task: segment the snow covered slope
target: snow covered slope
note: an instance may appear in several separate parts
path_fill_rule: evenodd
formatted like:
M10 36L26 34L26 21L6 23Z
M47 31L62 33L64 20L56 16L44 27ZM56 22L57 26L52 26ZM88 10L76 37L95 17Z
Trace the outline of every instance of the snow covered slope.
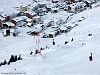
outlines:
M24 5L28 5L28 4L32 3L33 0L8 0L10 1L6 0L0 0L0 14L2 12L7 13L5 12L11 13L12 11L15 12L13 11L17 12L16 11L14 8L14 7L18 7L24 4Z
M13 55L17 55L21 54L23 59L15 62L13 62L9 65L4 65L0 67L0 75L5 74L9 75L13 74L18 75L16 74L27 75L100 75L100 70L99 72L100 67L99 63L100 63L99 57L100 57L100 19L100 7L86 11L84 11L78 14L75 14L72 19L72 23L73 21L78 24L78 26L72 29L67 35L63 34L56 37L54 39L56 43L56 45L52 45L52 43L53 39L49 39L49 38L46 39L40 38L40 46L46 48L47 45L49 48L50 49L45 49L42 51L42 55L36 55L38 56L34 57L35 56L29 57L29 55L31 51L35 52L35 48L37 48L37 44L36 43L37 37L35 37L23 35L23 37L10 37L12 36L4 37L2 36L0 30L0 62L3 62L5 59L8 62L12 54ZM93 61L89 61L88 56L89 58L90 53L93 53ZM78 23L79 18L85 17L84 18L86 19ZM65 41L69 41L69 43L65 45L64 44ZM92 36L88 36L88 34L92 34ZM71 39L73 38L73 40L71 43ZM85 45L82 45L83 44Z

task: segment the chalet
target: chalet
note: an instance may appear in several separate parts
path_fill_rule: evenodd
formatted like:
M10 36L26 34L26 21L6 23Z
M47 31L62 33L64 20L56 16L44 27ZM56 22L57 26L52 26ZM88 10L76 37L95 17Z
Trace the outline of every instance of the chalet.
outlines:
M35 11L40 7L36 6L34 7L33 7L32 11Z
M50 25L51 25L50 20L46 19L46 21L45 19L43 24L47 27Z
M24 15L25 16L27 17L26 22L28 23L30 23L28 22L33 23L31 22L36 23L35 19L34 21L34 17L37 15L34 11L33 13L31 12L25 12Z
M62 11L65 10L63 9L67 7L67 5L65 4L60 4L59 6L59 3L57 7Z
M49 27L53 25L54 21L49 21L46 25L46 27Z
M65 25L63 26L61 26L60 29L60 33L66 33L67 31L67 26Z
M54 38L55 36L55 31L50 31L48 34L48 38Z
M81 11L82 11L87 9L86 3L82 2L80 2L81 8L80 6Z
M29 35L36 36L34 35L38 36L41 32L45 30L45 26L40 24L38 24L34 27L35 28L28 32Z
M52 6L50 5L46 5L45 7L47 11L51 11Z
M2 24L1 28L4 29L8 28L8 25L6 24Z
M19 17L13 18L11 22L12 22L17 25L19 26L24 25L27 18L26 16L21 16Z
M75 3L77 1L75 0L66 0L66 1Z
M4 21L6 22L10 20L11 20L9 15L8 17L7 15L7 18L6 16Z
M52 0L52 3L58 3L60 1L58 0Z
M72 3L74 4L67 5L67 11L71 13L76 13L80 12L84 10L86 10L87 6L86 3L82 2L78 2L76 3Z
M32 12L31 11L29 12L29 11L24 12L24 16L26 16L29 17L29 15L33 16L33 17L37 15L37 13L34 12ZM30 14L28 15L28 14ZM26 15L25 15L26 14Z
M40 16L44 16L46 12L47 13L48 12L46 8L40 8L36 10L37 15Z
M1 15L0 16L0 27L5 19L5 17Z
M13 36L15 30L14 29L10 29L10 36Z
M16 25L17 25L17 22L16 21L12 19L10 22L11 22Z
M6 22L2 24L2 28L3 28L6 29L4 28L14 29L15 28L15 24L14 24L11 22Z
M33 26L33 20L29 18L26 19L27 24L26 25L30 27Z
M53 38L60 34L60 31L58 30L53 30L48 33L48 38Z
M59 9L60 8L51 8L51 12L54 13L58 13Z
M27 11L31 11L31 9L26 5L21 5L20 7L20 11L24 12Z
M34 20L37 22L41 21L41 17L40 16L37 16L33 17L33 21Z
M36 24L38 25L34 27L34 31L37 33L41 33L44 29L44 27L40 24Z
M66 24L68 28L69 26L73 28L75 26L74 22L73 24L71 23L66 23L65 26Z
M24 16L24 12L20 12L16 15L19 16Z
M46 38L53 38L60 34L60 30L51 28L52 27L48 27L44 32L44 33L43 37Z
M28 16L27 17L32 19L34 17L32 15L28 13L24 13L24 16Z
M100 3L95 3L91 5L91 7L92 9L100 6Z
M13 14L9 14L6 16L4 21L6 22L9 21L14 18L17 17L17 13L11 13Z
M27 23L32 23L34 21L32 19L28 18L26 20Z
M10 37L10 29L3 29L3 33L4 37L8 36L9 35Z
M4 37L9 36L13 36L14 30L15 29L3 29L3 33Z
M91 6L92 2L90 1L83 1L85 2L87 7L91 8Z
M31 31L29 35L36 36L38 36L40 34L34 31L32 33Z
M38 2L38 7L41 8L45 7L47 5L43 2Z

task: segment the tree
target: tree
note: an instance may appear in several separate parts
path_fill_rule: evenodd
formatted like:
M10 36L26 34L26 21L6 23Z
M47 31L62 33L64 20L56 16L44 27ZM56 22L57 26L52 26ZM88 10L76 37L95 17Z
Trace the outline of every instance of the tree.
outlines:
M18 59L18 60L22 60L21 55L20 53Z
M17 58L17 54L14 59L15 63L18 59Z
M15 62L15 60L14 55L11 55L10 62Z
M5 59L3 65L7 64L6 60Z

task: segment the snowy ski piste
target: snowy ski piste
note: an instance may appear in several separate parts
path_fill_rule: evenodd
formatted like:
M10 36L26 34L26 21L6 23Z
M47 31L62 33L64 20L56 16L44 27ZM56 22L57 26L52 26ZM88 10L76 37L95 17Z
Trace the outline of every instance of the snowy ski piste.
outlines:
M67 33L62 33L62 34L57 36L53 38L41 38L42 34L39 35L34 37L34 36L23 34L19 37L15 37L11 36L4 37L1 30L0 31L0 75L100 75L100 52L100 7L97 7L97 8L86 10L77 14L74 14L69 22L70 23L74 22L78 24L78 26L74 27L71 31L66 34ZM6 10L7 8L8 3L5 2L5 0L1 0L0 4L4 6L5 7L1 10L0 8L0 11ZM35 53L36 49L40 49L41 47L44 48L40 53L39 51L35 56ZM57 17L56 13L55 15L54 13L53 16L50 16L53 14L48 13L47 18L50 17L50 18L53 17L54 16ZM77 21L81 18L83 17L86 19L80 22ZM19 57L19 60L13 60L13 58ZM3 64L4 60L6 60L6 64L4 66ZM17 7L17 2L19 5L19 2L17 0L15 3ZM9 64L7 63L10 61L13 61ZM26 4L31 2L32 1L28 2L27 0ZM69 41L66 43L65 45L65 41ZM3 7L1 6L0 6L1 9ZM14 6L14 2L13 5L11 6ZM14 1L12 0L11 0L12 2ZM24 2L24 1L25 0L21 1ZM4 1L5 5L3 3ZM13 11L15 11L14 8ZM8 8L10 7L9 5ZM12 54L13 56L11 56ZM2 66L1 64L2 62ZM12 60L11 58L12 57Z

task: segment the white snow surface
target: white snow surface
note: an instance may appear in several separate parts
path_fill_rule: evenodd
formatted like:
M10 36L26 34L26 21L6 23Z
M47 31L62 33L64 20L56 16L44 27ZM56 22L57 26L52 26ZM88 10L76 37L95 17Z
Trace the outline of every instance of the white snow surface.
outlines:
M30 75L100 75L100 59L99 61L100 55L100 7L98 7L96 8L84 11L80 13L74 15L71 21L73 22L73 21L78 24L78 26L72 29L69 33L60 35L56 37L52 39L50 38L43 38L39 37L40 41L40 47L46 48L44 47L48 46L50 48L42 50L42 55L40 55L29 57L29 55L31 51L35 52L35 50L37 47L36 41L38 37L35 37L23 34L23 37L11 37L13 36L3 37L3 36L0 30L0 62L3 62L5 59L8 62L12 54L13 55L17 55L21 54L21 57L24 59L14 62L13 62L9 65L4 65L0 67L0 75L2 75L5 73L9 73L4 75L8 75ZM19 4L18 1L21 3L23 3L25 1L25 3L27 3L32 0L19 0L17 1L9 0L12 2L11 5L15 2L14 5L17 4L15 5ZM4 3L9 5L7 6L10 6L8 0L1 0L0 3L4 4ZM93 61L89 61L88 56L89 58L90 53L93 53ZM78 22L78 21L81 17L85 17L85 20L81 21L83 22ZM52 43L53 39L56 43L56 45L52 45ZM64 44L65 41L68 41L69 43L65 45ZM92 36L88 36L88 34L92 34ZM71 41L72 37L74 41L71 42ZM87 44L83 46L82 45L83 43ZM6 6L3 7L6 8ZM1 5L0 8L2 7ZM58 46L59 44L59 48ZM23 2L20 2L21 1Z

